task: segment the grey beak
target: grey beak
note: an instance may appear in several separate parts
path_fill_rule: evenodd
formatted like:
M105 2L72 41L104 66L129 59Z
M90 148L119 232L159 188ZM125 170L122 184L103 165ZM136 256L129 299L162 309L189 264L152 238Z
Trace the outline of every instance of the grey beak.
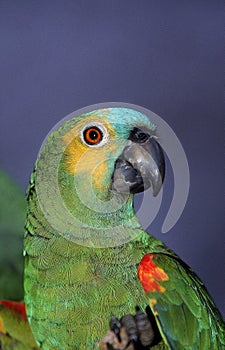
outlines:
M144 191L150 187L152 187L153 195L156 196L159 192L163 183L165 172L165 161L163 152L161 147L154 137L142 130L137 128L134 128L130 135L129 139L122 153L116 162L114 172L112 178L112 190L122 193L136 193Z

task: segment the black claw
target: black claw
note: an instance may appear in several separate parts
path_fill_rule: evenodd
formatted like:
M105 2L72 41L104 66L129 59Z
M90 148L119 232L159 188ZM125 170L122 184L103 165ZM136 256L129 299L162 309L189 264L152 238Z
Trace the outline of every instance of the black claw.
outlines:
M121 323L125 328L127 333L130 340L135 341L138 339L138 331L136 325L135 319L134 316L130 315L126 315L121 319Z
M137 341L134 342L133 340L134 349L137 350L147 350L147 348L143 346L139 340L138 338Z
M142 349L143 349L150 348L148 347L152 344L154 337L154 332L151 324L148 318L147 314L141 311L139 307L136 308L136 313L135 317L136 325L138 330L140 343L142 344Z
M133 345L135 350L144 350L139 338L139 332L137 326L136 320L134 316L130 315L126 315L121 319L121 323L125 328L130 341L128 344L128 346L131 342Z
M113 316L110 321L110 330L114 332L117 337L119 342L121 342L120 331L121 327L121 323L117 317Z
M111 346L113 345L107 342L106 344L107 346L107 350L114 350L113 346Z

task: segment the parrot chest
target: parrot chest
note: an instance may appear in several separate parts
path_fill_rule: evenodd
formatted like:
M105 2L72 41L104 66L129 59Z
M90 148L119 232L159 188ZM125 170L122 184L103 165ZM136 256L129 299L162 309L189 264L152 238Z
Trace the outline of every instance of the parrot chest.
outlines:
M55 257L55 264L48 269L38 269L37 266L35 272L38 276L31 289L32 293L30 296L32 303L29 309L31 325L35 335L44 350L57 349L96 349L97 343L107 331L109 326L109 320L114 314L121 318L124 314L133 313L136 305L144 308L147 303L143 290L137 278L137 267L135 263L129 264L129 257L119 264L118 256L115 262L114 256L108 256L105 260L104 255L95 253L90 255L73 256L69 258Z

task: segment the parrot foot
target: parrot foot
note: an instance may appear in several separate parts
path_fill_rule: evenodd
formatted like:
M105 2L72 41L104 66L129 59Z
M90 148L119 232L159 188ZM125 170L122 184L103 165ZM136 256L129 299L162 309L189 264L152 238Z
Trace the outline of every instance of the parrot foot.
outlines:
M134 316L129 314L122 317L120 320L115 316L111 318L110 323L110 331L106 335L101 341L99 345L101 350L147 350L152 346L158 344L161 340L161 336L158 329L154 316L151 311L149 307L146 308L146 313L142 312L139 307L136 307L136 313Z

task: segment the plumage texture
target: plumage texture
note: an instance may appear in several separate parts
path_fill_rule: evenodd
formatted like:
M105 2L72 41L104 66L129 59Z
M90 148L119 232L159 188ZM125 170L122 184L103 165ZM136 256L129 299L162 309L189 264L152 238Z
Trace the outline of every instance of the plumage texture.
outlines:
M38 157L28 192L28 211L24 244L26 257L25 266L25 299L28 317L35 337L42 350L89 350L96 349L99 341L107 331L109 319L114 315L120 317L133 312L136 305L144 310L149 303L154 313L162 336L162 342L153 349L195 350L224 349L224 324L220 315L201 282L185 264L161 242L144 232L136 218L133 207L133 195L125 196L119 193L114 194L114 207L111 212L97 211L91 207L94 201L102 200L102 205L111 198L111 183L116 161L122 152L133 128L143 128L153 134L154 127L145 116L138 112L122 108L111 108L92 112L66 122L49 136ZM90 147L81 140L82 129L91 123L98 123L107 130L109 136L104 146L97 148ZM146 295L137 275L137 268L143 257L152 253L154 273L149 274L150 282L145 281L145 286L152 282L154 286ZM52 184L57 177L60 196L71 215L77 219L77 224L71 225L67 218L58 207L57 188ZM37 188L41 184L45 184L46 202L41 204ZM60 153L60 159L57 168L55 162ZM77 187L81 190L82 198L77 194ZM54 223L48 218L53 214ZM90 172L93 180L88 182ZM57 227L62 227L62 232L57 231ZM47 204L50 198L51 209ZM89 193L91 188L95 196ZM58 173L53 174L55 167Z

